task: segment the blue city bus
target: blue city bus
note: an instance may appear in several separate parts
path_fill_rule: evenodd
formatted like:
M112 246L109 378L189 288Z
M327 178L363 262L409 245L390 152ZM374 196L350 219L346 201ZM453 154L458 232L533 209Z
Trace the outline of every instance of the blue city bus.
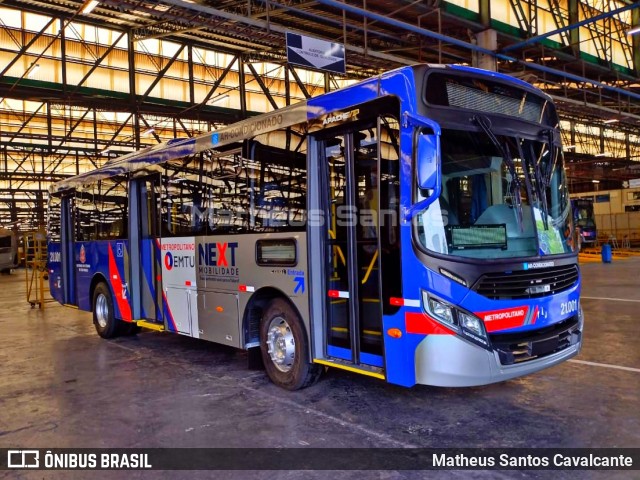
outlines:
M192 138L174 140L109 161L102 167L52 185L49 201L49 262L51 295L60 302L92 313L96 330L102 338L133 334L141 327L186 335L250 351L249 359L261 359L272 382L291 391L312 384L327 367L345 369L400 385L473 386L508 380L552 366L579 354L583 324L576 244L556 111L550 97L525 82L502 74L461 66L420 65L397 69L362 82Z
M597 245L597 229L594 212L593 199L591 198L573 198L571 201L575 225L578 229L581 237L581 246L593 246Z

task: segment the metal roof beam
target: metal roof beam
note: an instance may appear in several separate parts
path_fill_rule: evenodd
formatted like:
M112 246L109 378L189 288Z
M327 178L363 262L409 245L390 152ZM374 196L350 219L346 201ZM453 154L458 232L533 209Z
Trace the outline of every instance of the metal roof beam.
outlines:
M576 29L587 24L608 18L628 10L634 9L640 6L640 2L635 2L635 3L607 12L592 17L546 33L532 37L524 41L514 44L502 49L502 52L508 52L537 42L541 40L557 34L561 34L568 31Z
M620 88L614 87L605 83L576 75L556 69L524 61L517 58L490 50L468 42L441 34L404 22L386 17L384 15L375 13L364 9L343 3L336 0L317 0L319 3L377 20L384 23L429 37L449 44L481 53L494 57L498 59L523 65L528 68L555 75L570 80L587 83L618 94L627 97L640 100L640 95Z

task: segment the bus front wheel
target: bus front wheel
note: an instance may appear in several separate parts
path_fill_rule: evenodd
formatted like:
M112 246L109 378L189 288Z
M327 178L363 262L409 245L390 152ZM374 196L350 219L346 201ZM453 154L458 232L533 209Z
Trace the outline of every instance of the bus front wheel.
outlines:
M288 390L296 390L309 386L317 381L322 371L321 366L310 363L306 338L302 321L297 313L289 303L282 299L275 299L269 304L264 313L261 321L260 336L261 352L266 371L270 379L277 385Z
M101 337L106 339L115 337L118 333L118 320L115 320L113 300L108 286L104 283L99 283L94 290L93 299L93 322L97 332Z

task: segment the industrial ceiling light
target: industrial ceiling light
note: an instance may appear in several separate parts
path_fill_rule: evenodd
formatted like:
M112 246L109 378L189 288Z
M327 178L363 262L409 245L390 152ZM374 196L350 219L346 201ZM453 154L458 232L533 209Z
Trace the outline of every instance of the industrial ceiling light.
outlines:
M608 124L619 122L619 119L611 118L613 119L608 119L603 121L603 123Z
M569 146L565 146L564 149L567 150L575 149L576 147L576 145L567 145Z
M213 105L229 98L229 94L222 94L210 100L209 100L208 104L211 105Z
M154 128L150 128L146 130L140 135L144 137L151 135L155 132L155 129Z
M604 157L609 156L612 154L609 152L601 152L603 153L599 153L595 154L595 157Z
M633 35L640 32L640 26L637 26L627 31L628 36L629 35Z
M40 67L41 66L37 63L32 63L28 69L27 70L27 78L32 79L34 78L36 74Z
M600 180L594 179L591 181L595 184L599 184L600 182Z
M88 0L83 6L81 9L81 14L87 15L90 14L99 3L99 1L97 0Z

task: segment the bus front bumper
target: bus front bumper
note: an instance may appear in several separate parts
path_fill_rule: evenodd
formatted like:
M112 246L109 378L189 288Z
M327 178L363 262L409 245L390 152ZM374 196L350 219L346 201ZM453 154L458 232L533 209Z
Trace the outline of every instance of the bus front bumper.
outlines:
M575 356L581 351L583 322L579 321L579 340L560 351L538 358L508 365L502 365L498 351L490 351L470 343L455 335L429 335L418 345L415 355L416 383L435 386L452 387L462 387L484 385L504 381L536 372L553 366L563 362Z

